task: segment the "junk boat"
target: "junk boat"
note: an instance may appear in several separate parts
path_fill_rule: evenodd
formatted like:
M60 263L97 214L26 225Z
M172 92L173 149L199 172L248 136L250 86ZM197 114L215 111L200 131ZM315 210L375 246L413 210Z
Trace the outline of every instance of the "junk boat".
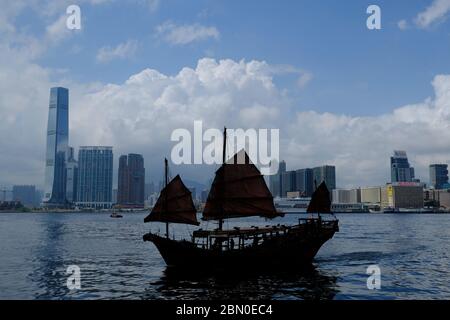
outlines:
M268 266L286 268L296 265L309 265L321 247L339 231L339 222L333 214L333 219L324 220L321 214L332 214L330 194L324 181L318 186L312 196L307 212L312 215L308 218L301 218L296 225L277 225L262 227L236 227L227 231L222 227L225 219L257 216L268 219L284 216L282 212L276 210L272 196L259 170L250 160L246 152L242 150L226 161L226 129L224 129L223 164L217 171L202 215L202 221L218 221L218 228L211 230L200 229L193 231L189 240L176 240L169 235L169 223L185 224L199 226L196 209L190 192L179 175L169 182L168 177L168 162L165 158L165 186L150 214L145 218L143 222L162 222L166 224L166 235L149 232L143 236L143 240L152 242L157 248L168 266L187 268L205 268L209 269L253 267L262 268Z

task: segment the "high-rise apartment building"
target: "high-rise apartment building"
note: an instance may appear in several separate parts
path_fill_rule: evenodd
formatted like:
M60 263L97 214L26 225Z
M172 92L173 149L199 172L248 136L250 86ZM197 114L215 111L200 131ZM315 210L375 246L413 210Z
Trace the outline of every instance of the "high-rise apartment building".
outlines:
M287 172L283 172L280 176L281 180L281 197L287 197L287 193L289 192L293 192L297 191L296 182L296 171L285 171Z
M327 165L318 167L312 169L313 171L313 180L317 185L317 187L323 182L325 182L330 192L334 189L336 189L336 173L335 166L332 166ZM316 186L314 186L314 190L315 188Z
M296 171L296 188L300 195L304 197L311 197L312 194L314 190L313 185L314 185L313 180L313 170L311 169L301 169Z
M128 156L124 155L120 157L119 161L118 184L118 190L117 201L119 205L144 206L145 196L145 172L143 156L138 154L129 154Z
M296 192L304 197L310 197L315 190L315 186L314 182L316 182L317 186L324 181L325 181L330 192L336 188L336 178L335 167L326 165L326 166L317 167L312 169L308 168L294 171L286 171L286 164L283 160L280 164L278 174L270 176L269 186L272 194L275 197L286 197L288 192Z
M92 146L93 147L88 146L84 147L80 147L78 158L78 177L77 200L77 205L81 207L96 208L94 209L109 208L112 206L112 191L113 169L113 154L112 147Z
M273 197L281 197L282 195L282 176L286 171L286 162L282 160L279 164L279 168L277 174L273 175L270 176L269 181L269 188L271 192Z
M430 178L431 186L435 189L443 189L448 186L449 179L448 174L448 165L446 164L432 164L429 169L430 171Z

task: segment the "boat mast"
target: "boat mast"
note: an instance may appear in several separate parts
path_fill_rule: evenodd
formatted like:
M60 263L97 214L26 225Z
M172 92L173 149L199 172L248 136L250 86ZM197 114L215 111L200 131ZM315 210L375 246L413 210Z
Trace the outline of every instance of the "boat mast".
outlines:
M168 161L166 157L165 159L165 188L167 188L168 182ZM168 199L167 192L165 192L164 207L164 213L167 214L168 202L167 204ZM169 224L170 223L166 222L166 237L168 240L169 236Z
M226 159L226 147L227 135L227 131L226 127L224 127L223 140L223 166L224 164L225 165ZM219 220L219 230L222 230L223 228L223 220L221 217ZM223 202L224 190L222 190L222 207L221 205L222 213L222 217L223 215ZM223 180L223 188L225 187L225 184ZM224 173L223 175L223 179L224 179L225 175ZM225 166L223 168L223 170L225 170Z

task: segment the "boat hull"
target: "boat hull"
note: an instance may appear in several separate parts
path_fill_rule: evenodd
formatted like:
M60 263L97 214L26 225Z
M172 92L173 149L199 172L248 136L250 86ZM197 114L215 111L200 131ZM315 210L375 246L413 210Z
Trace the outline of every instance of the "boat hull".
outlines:
M338 230L338 221L324 225L301 225L290 227L287 232L275 235L267 238L259 244L254 246L252 245L237 249L225 250L201 248L192 242L174 240L151 233L144 235L143 239L154 243L167 265L172 266L188 268L225 268L236 267L241 268L249 267L254 268L256 265L258 268L279 266L284 267L310 264L317 253L324 243L333 237Z

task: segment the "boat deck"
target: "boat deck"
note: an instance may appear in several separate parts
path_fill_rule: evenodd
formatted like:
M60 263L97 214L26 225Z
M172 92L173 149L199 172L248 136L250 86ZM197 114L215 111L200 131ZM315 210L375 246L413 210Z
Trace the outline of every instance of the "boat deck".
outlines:
M243 228L239 228L237 227L233 229L227 230L203 230L201 229L193 232L194 238L204 238L213 236L214 237L219 237L248 236L271 233L276 232L282 232L287 230L291 228L291 227L283 225L278 225L276 226L257 227Z
M299 224L294 226L278 225L269 226L261 227L253 226L249 228L242 228L236 227L232 229L226 230L221 230L217 229L213 230L204 230L200 229L193 232L193 238L219 238L242 237L248 237L261 235L265 234L282 233L286 232L293 229L296 229L305 225L317 225L326 226L335 222L331 221L325 221L320 219L314 218L306 218L304 219L299 219Z

